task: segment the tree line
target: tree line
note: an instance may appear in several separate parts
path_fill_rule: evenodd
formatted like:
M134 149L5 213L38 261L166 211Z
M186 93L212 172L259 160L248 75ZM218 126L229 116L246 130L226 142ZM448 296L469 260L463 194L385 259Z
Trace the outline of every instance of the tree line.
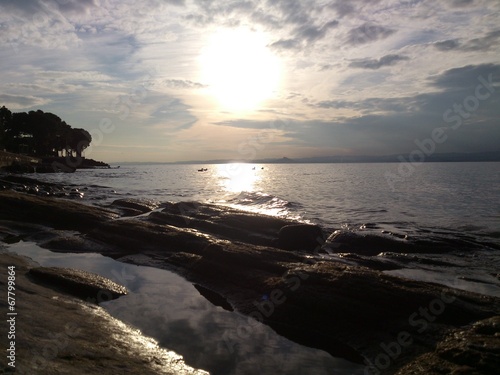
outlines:
M40 158L45 157L62 157L68 156L81 158L83 151L90 145L92 138L89 132L80 128L73 128L55 114L39 110L26 112L13 113L3 105L0 109L0 148L10 152L24 154Z

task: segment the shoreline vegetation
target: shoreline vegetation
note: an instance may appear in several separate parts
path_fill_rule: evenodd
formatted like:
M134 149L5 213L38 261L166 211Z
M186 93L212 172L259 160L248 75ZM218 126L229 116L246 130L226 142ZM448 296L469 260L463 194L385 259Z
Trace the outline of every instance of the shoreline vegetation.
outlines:
M345 251L349 238L329 238L325 242L321 227L214 205L195 202L165 203L159 206L149 201L133 199L120 199L105 207L90 206L67 199L16 191L20 177L6 176L1 178L0 205L0 238L5 244L22 240L35 242L40 246L56 252L96 252L123 262L168 269L184 277L197 286L203 296L214 304L247 315L249 324L229 332L221 339L230 352L233 337L252 327L256 320L268 325L281 335L297 342L364 365L366 374L452 373L495 374L500 366L500 299L446 287L438 284L414 281L381 273L384 266L373 257L373 262L365 266L322 258L321 254ZM68 358L76 365L84 362L85 353L79 346L69 353L57 354L55 362ZM385 245L368 239L357 246L378 253ZM36 186L45 191L61 186L47 186L42 182L22 177L22 184ZM36 291L31 295L26 295L24 301L31 310L42 292ZM40 329L39 324L35 322L20 335L26 335L26 345L30 345L30 330ZM60 305L46 319L52 324L64 310ZM115 373L102 367L101 373ZM93 339L81 345L93 345ZM78 339L68 338L71 345Z
M0 151L0 169L10 173L16 173L20 174L25 173L56 173L60 172L67 173L72 173L79 169L107 169L112 168L109 164L99 161L82 157L46 157L39 159L24 155L11 153Z
M0 109L0 151L0 167L12 173L34 173L73 172L77 169L88 168L111 168L107 163L85 158L82 153L91 145L92 135L85 129L72 127L56 115L42 110L13 113L3 105Z

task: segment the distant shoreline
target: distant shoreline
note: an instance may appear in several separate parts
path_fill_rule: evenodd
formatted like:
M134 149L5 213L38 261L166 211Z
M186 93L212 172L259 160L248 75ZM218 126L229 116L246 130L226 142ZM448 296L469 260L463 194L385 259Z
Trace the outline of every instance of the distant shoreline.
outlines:
M122 161L114 162L111 164L136 165L157 165L161 164L178 165L209 164L248 163L249 164L350 164L373 163L400 163L408 160L408 156L399 155L369 156L332 156L324 157L294 158L281 158L259 159L254 160L234 159L199 160L195 161L157 162L138 162ZM500 152L486 152L482 153L444 153L431 155L422 160L413 161L418 164L423 163L450 162L500 162ZM405 159L402 162L401 158Z

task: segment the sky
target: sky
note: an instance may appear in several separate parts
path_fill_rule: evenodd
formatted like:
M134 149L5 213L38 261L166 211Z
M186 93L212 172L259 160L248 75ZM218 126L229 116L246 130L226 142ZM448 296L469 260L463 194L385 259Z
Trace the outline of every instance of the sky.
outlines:
M94 137L86 156L108 162L164 162L219 159L244 160L287 157L291 158L337 155L429 155L434 153L500 151L500 2L496 0L342 0L258 0L252 1L156 0L0 0L0 104L15 112L39 109L56 114L72 126L88 130Z

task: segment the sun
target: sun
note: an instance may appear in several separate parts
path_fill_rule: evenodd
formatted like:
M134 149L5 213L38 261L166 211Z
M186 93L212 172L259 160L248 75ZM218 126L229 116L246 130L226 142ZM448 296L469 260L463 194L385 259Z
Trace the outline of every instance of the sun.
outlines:
M246 29L223 29L217 31L208 38L207 42L200 55L201 75L202 82L207 85L209 94L216 99L223 110L237 112L257 109L262 102L272 97L278 89L280 81L281 70L279 58L272 53L267 46L269 42L263 33Z

